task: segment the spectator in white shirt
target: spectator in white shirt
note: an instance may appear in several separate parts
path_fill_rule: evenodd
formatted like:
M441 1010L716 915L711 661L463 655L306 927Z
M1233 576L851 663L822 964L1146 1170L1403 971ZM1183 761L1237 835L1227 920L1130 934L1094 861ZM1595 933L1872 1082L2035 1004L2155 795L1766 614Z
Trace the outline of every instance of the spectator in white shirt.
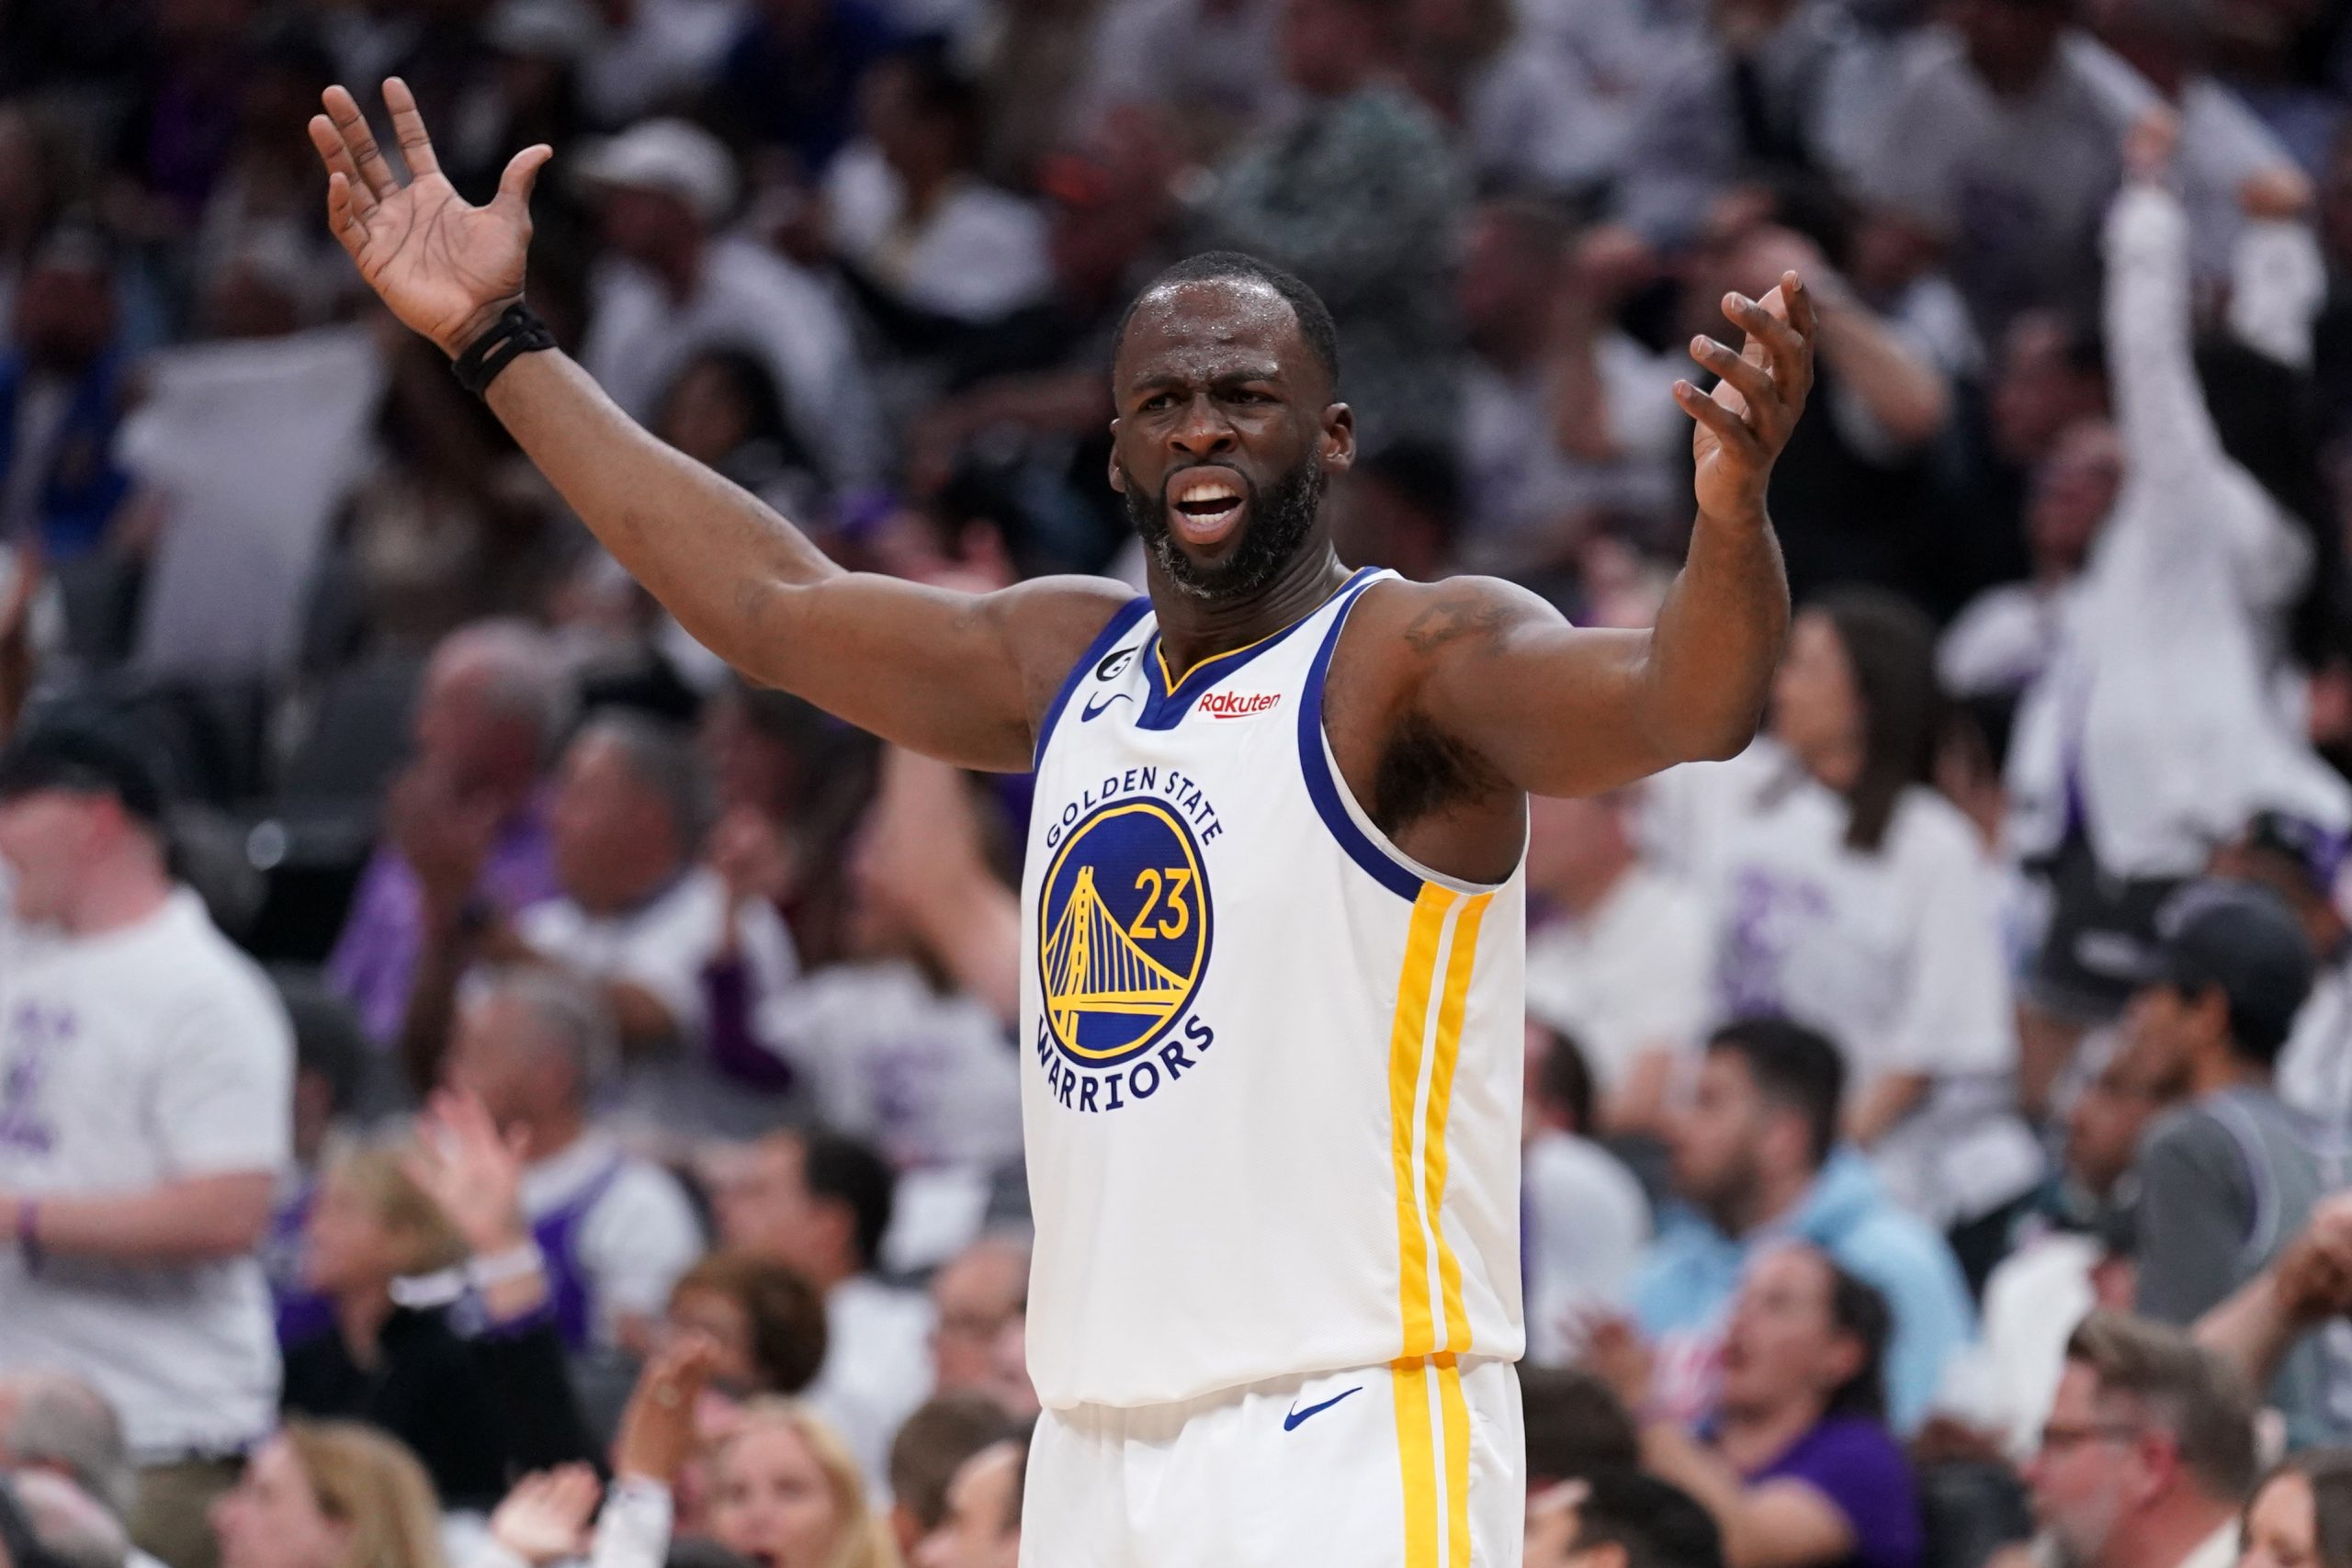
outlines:
M2048 670L2056 656L2066 615L2098 528L2111 509L2122 477L2123 454L2116 431L2106 419L2093 417L2070 424L2032 475L2024 522L2033 572L2028 581L1996 585L1973 599L1942 635L1938 650L1939 671L1946 687L1956 698L2016 700Z
M1933 678L1933 627L1908 604L1874 590L1849 590L1826 596L1800 614L1772 694L1771 736L1787 762L1756 792L1727 838L1716 875L1717 1002L1724 1017L1778 1012L1821 1028L1845 1050L1856 1089L1846 1113L1847 1134L1871 1154L1895 1199L1955 1234L1964 1266L1980 1280L2005 1239L2001 1211L2040 1179L2040 1151L2013 1110L2017 1047L1991 871L1967 818L1926 784L1941 701Z
M268 1292L257 1257L288 1148L293 1047L285 1014L265 976L216 930L196 895L174 883L165 865L162 792L131 736L92 716L62 716L20 735L0 763L0 854L14 908L0 916L0 1218L11 1241L0 1257L0 1371L51 1368L86 1379L120 1410L141 1481L130 1524L140 1544L184 1568L209 1568L214 1557L203 1510L234 1479L238 1454L273 1424L278 1370Z
M1577 1324L1589 1313L1613 1308L1633 1278L1650 1235L1649 1207L1637 1180L1617 1157L1593 1140L1594 1085L1576 1040L1531 1021L1527 1031L1526 1138L1522 1152L1522 1273L1527 1281L1528 1357L1542 1365L1566 1365L1577 1349Z
M613 1136L589 1123L590 1092L617 1055L615 1031L602 1000L592 988L557 969L516 966L488 972L469 986L444 1070L448 1087L477 1097L503 1134L521 1144L523 1210L545 1262L551 1305L560 1330L571 1350L643 1348L669 1301L673 1284L702 1252L705 1237L678 1181L658 1167L627 1155Z
M2106 338L2123 481L2065 613L2055 659L2020 706L2007 761L2012 850L2048 867L2054 908L2030 990L2036 1010L2085 1021L2113 1016L2130 992L2129 968L2152 937L2154 908L2260 807L2287 808L2334 832L2352 822L2352 795L2303 739L2289 656L2326 587L2322 499L2307 450L2292 457L2293 373L2242 346L2193 350L2187 210L2168 186L2173 137L2160 116L2132 133L2132 178L2110 208L2106 227ZM2238 293L2260 295L2267 282L2258 269L2243 277ZM2031 1063L2026 1088L2032 1098L2048 1069Z
M599 220L610 254L592 277L592 321L582 349L582 364L614 400L639 421L650 421L681 369L701 350L739 347L759 357L782 390L793 428L829 481L837 486L868 480L880 468L880 436L848 317L823 281L748 239L718 231L737 195L735 170L724 147L707 132L678 119L643 120L591 154L582 168L599 194Z
M1584 1129L1621 1133L1657 1129L1679 1068L1692 1064L1710 1018L1707 987L1713 957L1713 933L1704 903L1696 893L1645 861L1634 837L1635 791L1584 799L1532 798L1526 882L1540 903L1528 942L1527 1005L1530 1017L1575 1038L1595 1081L1598 1115Z
M825 187L833 243L841 254L894 305L927 316L973 323L991 322L1044 299L1051 284L1045 218L1031 203L988 184L976 173L982 149L979 92L933 48L918 47L879 64L865 84L865 136L845 147L830 166Z
M1645 277L1649 261L1639 241L1622 230L1596 229L1576 236L1563 212L1549 203L1517 197L1485 202L1472 214L1455 291L1467 341L1461 415L1454 439L1463 469L1464 553L1475 561L1496 568L1549 565L1566 556L1588 515L1600 511L1654 513L1671 497L1680 434L1657 412L1677 375L1670 364L1617 327L1613 317L1621 299Z
M681 1140L700 1134L744 1134L774 1122L786 1077L771 1055L707 1034L705 970L724 957L738 957L763 994L780 993L797 969L789 936L774 904L758 897L733 898L720 875L694 863L709 815L707 779L688 739L650 718L616 712L596 716L575 738L560 762L548 822L559 895L512 918L464 896L475 880L469 872L426 891L428 942L406 1014L404 1047L418 1082L432 1082L447 1039L450 1000L467 966L476 961L554 963L597 984L617 1021L626 1059L618 1089L619 1118L652 1135Z
M802 1398L842 1433L873 1487L886 1485L888 1445L899 1426L930 1393L932 1311L923 1296L886 1284L874 1271L892 1217L895 1178L888 1165L867 1146L827 1130L776 1132L715 1160L710 1183L722 1246L775 1258L799 1270L825 1297L829 1342L823 1368Z

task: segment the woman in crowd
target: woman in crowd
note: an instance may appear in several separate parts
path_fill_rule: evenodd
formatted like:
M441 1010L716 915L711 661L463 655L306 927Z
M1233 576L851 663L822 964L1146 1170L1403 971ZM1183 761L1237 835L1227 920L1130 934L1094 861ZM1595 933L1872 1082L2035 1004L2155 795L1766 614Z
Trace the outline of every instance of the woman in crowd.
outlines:
M221 1568L444 1568L439 1519L429 1481L415 1459L401 1444L356 1423L293 1421L254 1453L238 1483L212 1507L212 1524L220 1543Z
M712 1342L716 1354L709 1379L717 1390L740 1397L797 1394L811 1382L821 1367L828 1345L824 1303L806 1279L789 1267L768 1258L734 1252L716 1252L706 1257L678 1279L672 1291L666 1321L673 1331L699 1333Z
M486 1508L499 1498L514 1471L594 1459L594 1450L570 1384L543 1271L514 1201L520 1178L495 1132L462 1117L465 1131L443 1135L450 1121L437 1116L408 1165L390 1148L363 1149L338 1160L323 1182L305 1235L304 1282L332 1302L334 1325L286 1350L281 1403L290 1413L367 1421L407 1443L422 1460L446 1507ZM470 1258L486 1322L480 1332L462 1337L448 1322L447 1308L401 1305L393 1297L393 1280L436 1274L457 1286Z
M718 1544L763 1568L901 1568L883 1516L872 1507L855 1462L839 1436L805 1406L789 1400L763 1400L751 1404L715 1457L712 1495L704 1523Z
M1759 1255L1743 1285L1726 1326L1717 1413L1699 1437L1668 1420L1646 1423L1641 1435L1644 1468L1696 1496L1715 1517L1730 1568L1917 1568L1923 1560L1923 1529L1908 1463L1885 1422L1882 1366L1891 1322L1883 1298L1810 1246L1792 1243ZM1628 1325L1613 1322L1596 1330L1588 1357L1630 1410L1642 1410L1649 1401L1650 1357Z
M1717 927L1717 1001L1725 1016L1784 1014L1820 1029L1845 1051L1853 1085L1846 1132L1867 1149L1898 1201L1953 1233L1963 1264L1980 1282L2006 1237L2005 1208L2030 1190L2041 1175L2041 1155L2013 1109L2017 1048L1991 873L1967 818L1928 784L1943 703L1934 677L1932 626L1919 610L1880 590L1849 589L1824 594L1798 615L1772 696L1771 745L1724 775L1735 793L1710 877Z
M2352 1568L2352 1449L2308 1450L2290 1458L2257 1487L2246 1509L2239 1568Z

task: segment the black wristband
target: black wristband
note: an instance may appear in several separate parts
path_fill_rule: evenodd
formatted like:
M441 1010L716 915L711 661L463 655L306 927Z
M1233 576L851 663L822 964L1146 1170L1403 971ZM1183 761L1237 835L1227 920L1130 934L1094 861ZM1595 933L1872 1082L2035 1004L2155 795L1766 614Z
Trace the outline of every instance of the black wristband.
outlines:
M507 308L489 329L477 337L452 363L453 373L464 389L478 397L483 396L492 381L512 362L524 354L556 347L555 337L544 322L519 301Z

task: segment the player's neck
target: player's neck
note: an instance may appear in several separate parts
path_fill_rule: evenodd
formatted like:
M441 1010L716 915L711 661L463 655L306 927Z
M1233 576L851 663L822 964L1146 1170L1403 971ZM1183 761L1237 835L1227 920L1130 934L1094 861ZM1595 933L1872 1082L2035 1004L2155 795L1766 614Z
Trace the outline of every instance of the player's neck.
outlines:
M1152 599L1166 663L1178 675L1210 658L1254 643L1301 620L1323 604L1347 580L1348 572L1327 544L1318 542L1303 548L1263 592L1239 600L1205 600L1183 593L1153 576Z

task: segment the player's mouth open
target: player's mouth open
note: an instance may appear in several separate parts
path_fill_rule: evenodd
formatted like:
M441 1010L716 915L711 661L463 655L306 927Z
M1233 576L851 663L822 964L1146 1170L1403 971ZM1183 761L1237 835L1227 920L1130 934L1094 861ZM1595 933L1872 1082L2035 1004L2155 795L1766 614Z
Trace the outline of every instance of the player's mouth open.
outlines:
M1247 507L1247 490L1237 476L1222 468L1188 470L1168 482L1170 523L1187 543L1199 547L1213 547L1226 538L1239 523Z

